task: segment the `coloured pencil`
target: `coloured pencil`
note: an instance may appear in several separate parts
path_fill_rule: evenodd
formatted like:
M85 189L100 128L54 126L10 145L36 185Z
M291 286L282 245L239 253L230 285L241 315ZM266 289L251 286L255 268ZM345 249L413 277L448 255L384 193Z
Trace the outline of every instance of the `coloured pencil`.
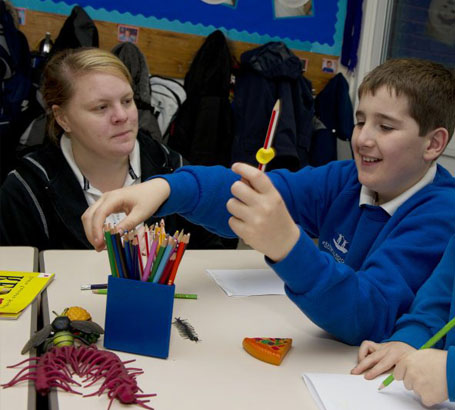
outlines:
M159 260L159 265L154 275L153 274L153 278L152 282L155 283L159 283L159 281L167 264L172 251L174 249L176 242L175 244L175 240L173 237L169 237L168 243L166 247L165 248L163 255L160 261Z
M174 296L174 298L179 299L196 299L198 298L197 294L191 294L175 293Z
M169 277L171 271L176 259L176 256L177 244L172 251L167 264L164 270L158 283L163 284L167 284Z
M139 275L140 275L139 279L142 279L144 268L143 264L142 255L139 242L141 241L137 240L137 256L139 263L139 269L140 267ZM147 248L147 244L146 242L146 246ZM148 249L147 252L148 253L149 253Z
M123 251L125 256L125 260L126 270L128 272L126 276L129 277L134 278L133 269L133 262L131 256L130 247L130 243L127 237L125 235L123 242Z
M432 347L446 335L455 325L455 317L445 325L433 336L425 343L418 349L420 350L427 349ZM393 373L385 379L379 387L378 390L381 390L389 385L393 382L394 378Z
M155 275L157 271L164 253L167 246L168 240L168 238L165 238L162 242L160 246L155 260L153 264L152 270L149 277L148 281L153 281Z
M122 262L121 264L120 254L118 248L118 243L116 239L117 234L113 234L111 229L111 231L110 235L114 254L117 268L118 276L119 277L124 277L123 273Z
M282 100L278 99L275 104L273 108L266 135L263 148L259 149L256 155L256 159L259 161L258 170L265 171L267 163L271 161L275 155L275 151L273 150L272 145L278 121L281 108L281 101Z
M81 290L89 290L102 289L106 289L108 285L107 286L107 283L103 284L91 284L81 285Z
M96 294L100 294L107 295L107 289L95 289L91 291L93 292L92 293Z
M179 293L175 293L174 296L175 299L181 299L196 300L198 299L198 295L196 294L189 294ZM92 290L93 295L94 294L98 294L107 295L108 291L108 289L96 289Z
M172 270L169 276L168 285L172 285L174 282L180 262L183 256L186 246L189 242L190 234L184 234L182 240L179 244L179 246L177 252L176 259L173 265Z
M158 245L158 238L156 238L155 233L154 235L151 247L147 261L146 265L143 272L142 281L147 281L149 277L151 272L151 268L155 258L156 258L156 249ZM156 234L156 229L155 232Z
M118 272L115 260L115 257L112 245L112 242L110 234L107 229L106 227L104 230L104 235L107 249L109 262L112 276L118 276Z
M146 252L147 258L149 257L149 252L148 235L148 228L146 224L144 231L144 236Z

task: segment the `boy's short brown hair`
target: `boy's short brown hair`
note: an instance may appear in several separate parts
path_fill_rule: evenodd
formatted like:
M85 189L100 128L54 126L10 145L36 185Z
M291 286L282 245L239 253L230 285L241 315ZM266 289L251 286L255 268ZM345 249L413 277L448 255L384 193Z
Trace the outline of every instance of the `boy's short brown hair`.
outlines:
M440 127L447 129L450 139L454 132L455 126L455 76L454 71L447 68L440 64L426 60L410 58L389 60L375 68L364 78L358 90L359 99L367 93L374 94L381 86L386 86L390 92L394 92L397 96L404 95L408 98L409 114L419 124L419 135L423 136L430 131Z

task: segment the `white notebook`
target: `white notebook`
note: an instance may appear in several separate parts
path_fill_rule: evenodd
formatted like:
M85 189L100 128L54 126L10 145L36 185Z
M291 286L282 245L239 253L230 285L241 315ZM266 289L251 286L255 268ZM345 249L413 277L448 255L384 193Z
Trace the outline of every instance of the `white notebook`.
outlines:
M373 380L366 380L363 375L357 376L345 374L305 373L302 376L307 386L320 410L408 410L424 410L429 408L423 406L418 396L412 392L405 389L404 384L400 381L395 381L379 392L378 387L386 376L381 376ZM446 410L455 410L455 403L451 403L447 402L431 407L431 409Z

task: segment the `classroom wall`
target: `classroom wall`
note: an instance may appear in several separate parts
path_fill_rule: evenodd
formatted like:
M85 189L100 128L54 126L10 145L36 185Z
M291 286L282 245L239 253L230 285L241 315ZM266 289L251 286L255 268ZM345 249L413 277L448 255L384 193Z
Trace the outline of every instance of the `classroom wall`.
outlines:
M180 33L162 30L139 27L138 47L146 57L150 73L178 79L183 79L196 53L201 46L206 37L197 35ZM26 35L31 49L37 49L40 41L46 32L50 32L54 40L56 38L67 16L59 14L36 11L27 9L26 25L20 26L21 31ZM337 56L316 53L299 50L292 50L300 59L307 59L307 69L305 76L312 81L313 88L317 94L333 76L334 74L323 72L321 68L325 59L338 59ZM118 42L117 36L118 24L104 21L94 20L99 34L100 48L111 50ZM258 44L228 40L232 55L238 60L243 52L261 46Z
M356 91L365 74L382 62L386 39L387 27L387 14L391 5L393 0L364 0L363 7L364 16L358 56L359 58L355 74L346 74L350 84L351 95L355 107L357 103ZM444 153L438 161L455 176L455 136L449 144ZM346 143L339 141L338 146L339 149L338 154L339 159L351 158L351 153L349 148Z

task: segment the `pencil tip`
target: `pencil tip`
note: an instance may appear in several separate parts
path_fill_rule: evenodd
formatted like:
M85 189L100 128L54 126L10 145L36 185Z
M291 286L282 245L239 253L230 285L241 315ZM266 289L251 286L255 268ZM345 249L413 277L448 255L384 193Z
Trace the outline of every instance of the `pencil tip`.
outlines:
M378 391L381 391L384 387L385 389L385 386L382 382L381 384L378 388Z

